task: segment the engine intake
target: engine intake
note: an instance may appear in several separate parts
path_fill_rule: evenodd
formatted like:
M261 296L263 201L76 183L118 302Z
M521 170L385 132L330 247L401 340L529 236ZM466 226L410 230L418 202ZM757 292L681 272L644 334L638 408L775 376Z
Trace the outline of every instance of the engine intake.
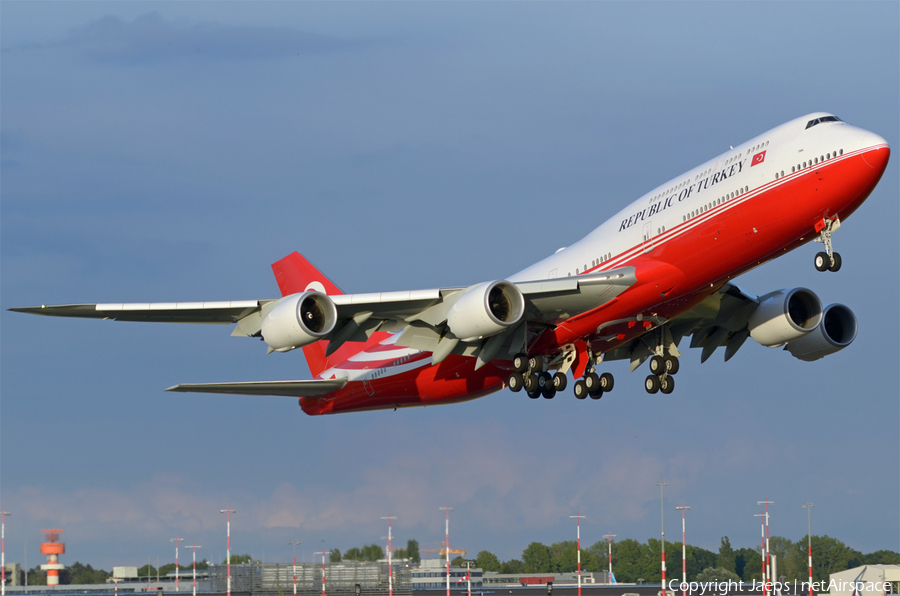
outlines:
M796 340L816 329L822 317L822 304L817 295L806 288L795 288L788 290L779 290L765 296L750 316L748 325L751 337L760 344L769 347L777 347Z
M263 319L261 329L262 339L275 351L286 352L318 341L333 330L337 321L337 310L332 300L322 292L309 291L290 295L280 300Z
M806 361L813 361L841 350L848 346L855 340L858 329L857 319L851 309L841 304L831 304L824 308L822 320L817 329L797 340L790 342L784 348L797 358Z
M501 280L492 282L485 282L469 288L450 308L447 321L449 329L457 338L466 341L498 334L521 320L525 309L524 296L516 285L508 281Z

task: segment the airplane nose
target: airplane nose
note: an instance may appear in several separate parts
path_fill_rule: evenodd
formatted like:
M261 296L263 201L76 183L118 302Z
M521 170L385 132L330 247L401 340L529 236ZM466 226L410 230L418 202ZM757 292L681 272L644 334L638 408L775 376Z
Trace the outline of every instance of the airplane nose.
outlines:
M874 133L865 130L860 139L859 149L863 149L880 145L887 145L887 141L882 137Z
M859 149L866 150L863 156L867 164L874 169L879 170L883 172L886 168L890 153L890 149L886 140L882 137L874 133L866 131L862 136L860 140Z

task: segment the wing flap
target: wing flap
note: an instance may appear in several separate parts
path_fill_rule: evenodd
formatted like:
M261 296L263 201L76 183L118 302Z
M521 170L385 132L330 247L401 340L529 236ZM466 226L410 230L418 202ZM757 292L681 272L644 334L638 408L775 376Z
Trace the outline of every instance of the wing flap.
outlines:
M180 384L167 388L166 391L179 392L228 394L266 396L303 397L315 397L327 395L343 388L347 384L347 379L329 379L327 380L298 380L276 381L242 382L195 384Z

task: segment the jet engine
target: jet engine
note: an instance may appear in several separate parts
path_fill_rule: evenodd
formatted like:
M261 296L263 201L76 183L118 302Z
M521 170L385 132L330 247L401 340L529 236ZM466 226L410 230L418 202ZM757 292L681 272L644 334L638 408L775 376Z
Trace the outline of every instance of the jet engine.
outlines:
M312 343L324 337L334 329L337 319L337 310L332 300L322 292L309 291L290 295L280 300L264 317L261 327L261 334L264 341L275 351L286 352Z
M806 288L796 288L787 290L779 290L762 297L758 306L749 317L748 325L751 337L760 344L769 347L777 347L799 339L816 329L822 317L822 304L817 295Z
M515 284L504 280L485 282L469 288L451 307L448 313L447 323L450 330L460 340L469 340L496 335L519 322L524 314L525 307L524 296Z
M815 330L797 340L788 343L784 348L797 358L806 361L813 361L843 349L852 343L856 337L858 328L857 320L852 310L841 304L831 304L824 308L821 322Z

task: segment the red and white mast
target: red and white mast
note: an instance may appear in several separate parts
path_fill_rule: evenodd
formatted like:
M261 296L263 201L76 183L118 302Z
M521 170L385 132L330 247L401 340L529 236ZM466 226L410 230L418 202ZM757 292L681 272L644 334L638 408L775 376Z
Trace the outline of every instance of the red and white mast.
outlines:
M685 594L686 584L686 556L685 533L685 511L692 509L688 506L682 505L675 508L682 511L682 569L682 593Z
M192 552L193 550L192 559L192 596L196 596L197 583L196 578L196 550L203 547L192 543Z
M454 509L450 507L446 506L439 509L445 511L445 546L444 544L446 563L446 595L450 596L450 560L449 537L449 512Z
M326 582L325 559L325 550L323 545L322 552L322 596L326 596Z
M758 501L758 505L765 504L765 574L767 583L771 584L773 580L772 576L771 559L769 544L769 515L768 508L769 504L773 504L775 503L767 498L762 501ZM768 585L766 589L770 589Z
M380 518L388 521L388 534L387 538L388 542L388 568L389 590L389 596L393 596L392 569L392 526L391 522L395 517L390 515Z
M175 543L175 561L176 565L175 570L175 580L176 584L175 588L176 592L179 591L179 554L178 550L179 542L183 542L185 540L177 536L173 539L170 539L170 541Z
M0 593L5 596L5 585L6 581L5 572L5 517L12 514L4 510L0 510L0 574L2 574L2 578L0 578Z
M577 568L578 590L578 596L582 595L581 559L580 552L580 520L586 517L579 514L580 515L569 516L570 519L576 519L577 537Z
M661 522L662 526L661 534L662 538L661 545L661 567L662 589L662 594L666 595L666 575L665 552L664 514L664 510L663 506L664 500L664 487L668 484L663 481L658 481L656 484L660 486L661 494Z
M296 546L302 542L294 540L290 540L288 544L293 546L293 595L296 596L297 594L296 559Z
M760 517L761 521L761 555L763 583L763 594L767 595L766 582L766 573L765 550L765 514L761 513L762 514L755 514L754 517Z
M610 532L605 536L608 540L608 554L609 558L608 563L608 582L611 584L613 581L612 556L611 548L612 538L618 536Z
M237 511L229 509L220 510L220 513L226 513L227 543L227 555L226 559L227 567L227 596L231 596L231 565L230 542L230 513Z
M813 574L812 565L811 542L811 509L815 506L814 503L806 503L802 506L808 510L808 557L809 579L809 592L810 596L813 596Z

